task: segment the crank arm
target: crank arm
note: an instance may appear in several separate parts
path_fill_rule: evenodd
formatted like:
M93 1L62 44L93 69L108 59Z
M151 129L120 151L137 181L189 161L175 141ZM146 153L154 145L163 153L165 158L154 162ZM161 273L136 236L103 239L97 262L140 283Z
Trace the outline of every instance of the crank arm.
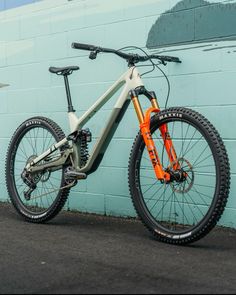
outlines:
M32 166L26 170L31 173L36 173L41 172L47 170L51 171L55 171L60 170L63 165L65 164L69 157L73 152L73 149L68 149L64 152L63 153L61 157L60 157L56 160L50 162L35 166Z

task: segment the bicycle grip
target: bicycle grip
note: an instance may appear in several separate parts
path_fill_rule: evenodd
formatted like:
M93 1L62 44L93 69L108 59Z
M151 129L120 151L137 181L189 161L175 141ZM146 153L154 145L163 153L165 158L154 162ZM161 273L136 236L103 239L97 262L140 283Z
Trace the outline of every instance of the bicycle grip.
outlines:
M73 44L72 42L72 48L76 49L89 51L93 51L97 49L98 48L92 45L78 43L74 42Z
M168 62L182 63L182 62L178 57L166 56L161 56L161 60Z

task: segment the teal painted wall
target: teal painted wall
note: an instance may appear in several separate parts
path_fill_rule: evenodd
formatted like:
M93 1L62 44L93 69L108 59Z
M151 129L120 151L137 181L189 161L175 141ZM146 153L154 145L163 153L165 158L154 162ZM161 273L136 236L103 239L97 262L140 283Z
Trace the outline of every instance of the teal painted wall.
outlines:
M236 1L160 0L121 0L117 1L103 0L46 0L5 11L0 12L0 83L10 83L10 87L0 90L0 170L4 171L6 153L10 138L18 125L29 116L40 115L50 117L61 125L65 132L68 132L65 93L62 79L51 75L48 71L49 66L79 65L82 70L71 77L72 94L78 114L82 114L125 70L126 64L115 56L102 55L95 61L89 60L86 53L72 50L70 45L74 41L101 45L107 47L119 48L129 45L148 47L151 51L179 56L183 61L182 66L171 64L164 68L171 81L172 89L169 106L180 105L195 108L209 118L224 138L230 157L232 169L232 189L227 209L221 221L222 225L236 227L236 159L235 155L236 147L235 117L236 109L236 85L236 26L226 26L219 32L221 26L212 20L218 18L222 24L228 20L233 21L231 16L235 11ZM128 191L127 168L129 155L134 137L138 131L136 118L131 105L120 126L98 171L74 188L65 208L111 215L128 216L135 215ZM161 105L164 105L167 89L165 81L157 71L147 79L147 86L157 92ZM110 101L88 126L96 139L115 101ZM5 186L4 173L0 175L1 200L8 200ZM166 34L158 35L158 30L166 30ZM201 24L208 24L207 31Z

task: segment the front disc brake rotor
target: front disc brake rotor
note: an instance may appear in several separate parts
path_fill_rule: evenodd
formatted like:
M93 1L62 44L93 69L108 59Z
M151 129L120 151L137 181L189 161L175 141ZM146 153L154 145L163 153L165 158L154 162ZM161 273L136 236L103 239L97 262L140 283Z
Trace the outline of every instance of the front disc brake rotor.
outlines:
M193 167L189 161L183 158L181 158L172 163L172 164L168 169L169 173L171 174L173 179L171 183L170 184L172 188L173 192L175 192L180 194L184 194L189 192L192 188L194 183L194 178L195 178L194 174ZM181 167L177 170L173 169L176 165L176 164L180 166Z

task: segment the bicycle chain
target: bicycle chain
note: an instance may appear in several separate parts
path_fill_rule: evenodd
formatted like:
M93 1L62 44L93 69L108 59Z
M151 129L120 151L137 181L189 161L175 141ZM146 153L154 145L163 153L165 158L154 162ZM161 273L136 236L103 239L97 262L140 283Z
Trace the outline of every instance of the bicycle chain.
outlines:
M60 189L53 190L47 193L42 194L36 197L34 197L30 198L30 201L43 197L50 194L58 191L58 192L65 189L72 188L75 184L76 181L74 181L74 182L65 186L60 188Z

